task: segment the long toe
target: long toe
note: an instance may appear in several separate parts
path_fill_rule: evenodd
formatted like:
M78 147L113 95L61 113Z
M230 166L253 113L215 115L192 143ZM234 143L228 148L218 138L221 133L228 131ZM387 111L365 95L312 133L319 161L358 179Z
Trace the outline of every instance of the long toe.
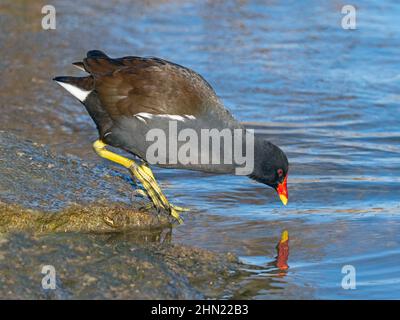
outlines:
M170 207L176 210L177 211L183 212L187 212L190 211L190 208L182 207L170 204Z
M179 214L176 210L171 207L170 210L171 215L177 220L180 225L181 223L182 225L183 221Z

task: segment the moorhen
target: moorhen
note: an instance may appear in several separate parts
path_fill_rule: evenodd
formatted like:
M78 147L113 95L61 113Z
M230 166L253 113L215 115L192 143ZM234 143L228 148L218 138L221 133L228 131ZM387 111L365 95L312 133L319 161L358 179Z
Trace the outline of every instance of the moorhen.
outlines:
M178 123L180 130L192 129L198 132L204 129L235 129L247 130L231 114L224 106L209 83L199 74L188 68L159 58L130 56L114 59L97 50L91 50L81 62L76 62L72 64L90 75L83 77L73 77L67 76L57 77L53 79L79 100L86 108L97 127L99 134L99 140L95 141L93 146L98 155L128 168L142 184L150 199L156 207L165 209L180 222L183 222L178 212L188 210L170 204L159 187L149 166L148 152L151 142L146 134L152 129L170 130L172 121ZM254 152L254 162L252 171L247 174L250 178L273 187L277 191L282 202L286 205L288 200L287 182L288 162L286 155L282 150L262 137L255 136L253 144ZM195 161L178 161L164 161L157 164L162 167L187 169L215 173L233 173L239 164L235 162L218 163L216 160L206 164ZM123 149L142 160L141 164L106 149L107 145ZM198 151L195 157L202 157L205 151ZM163 154L169 160L173 153ZM169 132L170 136L176 134ZM183 142L177 142L182 146Z

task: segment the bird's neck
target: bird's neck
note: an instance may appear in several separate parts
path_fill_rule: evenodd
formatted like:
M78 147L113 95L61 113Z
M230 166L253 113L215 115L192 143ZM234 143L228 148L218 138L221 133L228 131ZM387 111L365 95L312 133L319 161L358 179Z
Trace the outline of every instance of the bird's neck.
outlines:
M238 153L235 153L234 158L234 164L231 168L235 170L235 174L240 175L245 175L251 178L260 182L263 182L263 179L265 167L272 166L269 161L273 162L271 155L272 149L271 151L269 147L271 144L266 141L264 137L257 136L250 130L246 130L245 134L242 135L242 143L241 152L242 156L239 156Z
M252 173L247 176L259 182L264 183L265 170L270 167L273 167L273 161L271 144L266 142L265 137L259 136L254 136L254 168Z

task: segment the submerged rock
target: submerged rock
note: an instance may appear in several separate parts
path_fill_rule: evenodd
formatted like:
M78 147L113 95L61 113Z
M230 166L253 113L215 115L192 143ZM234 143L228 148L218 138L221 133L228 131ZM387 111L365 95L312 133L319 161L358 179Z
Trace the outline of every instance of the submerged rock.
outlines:
M160 229L146 232L127 234L73 234L69 233L61 234L52 233L42 236L30 236L26 234L11 234L6 238L0 240L0 298L5 299L194 299L227 297L231 296L230 290L241 273L238 269L239 265L235 258L231 255L216 254L205 250L170 243L168 231ZM55 289L44 289L41 283L46 274L42 272L44 266L51 266L55 272Z

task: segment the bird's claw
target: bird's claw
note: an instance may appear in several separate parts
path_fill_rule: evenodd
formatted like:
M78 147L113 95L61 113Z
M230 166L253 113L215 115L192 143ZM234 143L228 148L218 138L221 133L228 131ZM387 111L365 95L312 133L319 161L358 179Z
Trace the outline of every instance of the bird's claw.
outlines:
M137 189L136 188L135 193L143 197L147 197L147 195L145 191L141 189Z
M174 208L170 207L170 214L177 220L180 225L181 223L182 225L183 221L179 214Z
M133 174L142 184L146 191L144 191L139 189L135 191L140 194L149 198L156 209L163 209L168 211L180 224L183 223L183 219L179 216L179 212L188 211L190 209L170 204L166 197L162 192L161 189L157 183L151 170L147 165L143 165L139 166L135 164L130 167L130 169Z

